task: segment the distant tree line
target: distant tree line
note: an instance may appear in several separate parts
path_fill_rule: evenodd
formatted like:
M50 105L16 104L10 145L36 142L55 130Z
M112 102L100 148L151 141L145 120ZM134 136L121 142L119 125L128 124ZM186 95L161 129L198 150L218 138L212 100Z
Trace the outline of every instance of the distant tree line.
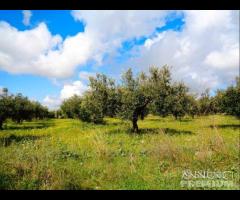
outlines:
M240 118L240 84L239 77L237 77L235 85L230 86L225 90L218 90L215 96L209 96L209 89L202 93L200 97L195 96L189 92L189 88L182 82L172 82L170 68L166 66L161 67L163 68L151 67L148 73L141 72L136 76L134 76L132 70L128 69L122 76L122 80L121 84L118 84L112 79L103 74L98 74L94 77L89 77L90 85L89 83L90 89L82 96L74 96L68 99L63 102L59 111L58 112L58 116L62 115L67 118L77 118L87 122L102 123L105 116L114 117L119 117L132 121L133 132L138 132L138 127L137 122L139 118L143 119L149 113L164 117L171 115L178 119L180 119L186 115L193 117L196 115L206 115L219 113L223 113L235 116Z
M33 119L43 119L49 117L54 117L53 113L49 112L47 107L42 106L39 102L34 101L30 101L27 97L25 97L20 93L16 95L9 95L8 90L7 88L3 88L3 89L0 95L0 129L4 128L3 127L3 123L8 119L13 119L11 120L17 123L22 123L23 120L27 120L30 121Z
M39 102L31 101L20 93L15 95L9 94L7 88L4 88L0 94L0 128L1 130L6 119L10 119L15 122L20 123L24 120L51 118L75 118L83 121L97 123L104 123L104 116L113 117L118 117L132 121L132 127L134 132L138 132L138 127L137 122L140 117L143 120L148 113L165 117L171 115L180 120L187 115L193 118L197 115L207 115L211 114L222 113L235 116L240 118L240 80L238 76L236 79L236 84L230 86L225 90L218 90L215 96L210 96L209 89L202 93L200 97L195 96L189 92L189 88L182 82L173 82L171 78L171 72L169 66L164 66L161 68L151 67L148 73L141 72L135 77L130 69L123 73L121 83L118 84L112 79L103 74L96 74L96 77L89 77L89 85L90 89L81 96L76 95L64 101L58 111L49 111L47 107L42 106Z

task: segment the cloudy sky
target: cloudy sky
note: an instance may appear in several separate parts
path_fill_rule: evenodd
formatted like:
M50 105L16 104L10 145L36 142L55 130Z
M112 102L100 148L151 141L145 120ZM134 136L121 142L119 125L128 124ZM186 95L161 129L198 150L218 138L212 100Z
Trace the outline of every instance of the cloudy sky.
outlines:
M33 100L37 100L53 109L58 107L63 100L75 94L81 95L88 87L88 77L98 72L106 74L118 80L122 72L131 67L135 73L148 70L149 66L156 66L160 67L166 64L171 66L174 80L183 81L190 87L191 91L199 93L209 87L212 92L218 89L234 83L235 78L239 73L239 11L156 11L66 11L38 11L20 10L18 11L0 11L0 88L7 87L11 93L21 92Z

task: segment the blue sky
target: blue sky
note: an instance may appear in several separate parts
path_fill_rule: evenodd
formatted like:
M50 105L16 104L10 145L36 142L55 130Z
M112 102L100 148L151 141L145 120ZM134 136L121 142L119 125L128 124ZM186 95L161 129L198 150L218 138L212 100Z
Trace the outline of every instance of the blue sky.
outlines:
M41 22L45 22L52 34L60 34L64 38L71 36L83 31L84 27L83 23L76 23L71 15L69 10L58 10L54 11L40 10L36 10L32 11L31 26L25 26L22 21L23 19L23 15L21 10L12 11L10 10L0 10L0 21L5 21L15 27L19 30L25 30L30 29L36 26ZM10 92L15 93L19 92L35 100L42 101L46 94L50 94L57 95L61 88L53 83L51 79L44 77L34 75L18 74L12 74L4 71L0 71L0 86L8 88Z
M68 10L60 11L44 11L40 10L26 11L18 10L14 11L0 11L0 52L0 87L7 87L11 93L20 92L32 99L37 100L52 108L57 107L62 100L74 94L80 94L87 89L87 77L99 71L119 80L120 73L129 67L133 67L134 72L145 71L151 65L161 66L165 63L175 67L175 79L184 80L191 86L203 89L208 86L214 89L224 87L232 81L236 71L236 64L225 58L217 67L215 62L223 53L237 60L235 50L237 46L236 38L232 41L217 41L216 36L220 29L220 35L231 38L238 36L239 25L234 27L239 14L232 11L220 13L216 11L212 13L181 11L111 11L72 11ZM230 30L226 23L232 23L234 28ZM203 22L203 17L209 17L209 22ZM206 36L209 29L213 29L211 35ZM205 50L207 44L212 44L210 49ZM222 47L227 46L232 47L228 49ZM227 81L220 81L223 77ZM215 21L210 18L216 17ZM191 57L195 58L194 62Z
M84 31L84 27L83 23L76 23L70 13L72 11L66 10L34 10L32 11L31 24L30 26L25 26L22 21L23 21L23 14L21 10L13 10L15 11L7 10L0 10L0 20L6 21L18 29L21 30L31 29L41 22L45 22L47 25L50 31L54 34L61 34L61 36L65 38L65 37L77 34L79 32L80 32Z
M49 30L54 34L60 34L64 39L68 36L75 35L75 34L84 30L84 25L81 23L76 23L71 16L70 11L64 10L49 11L45 10L36 10L32 11L33 15L31 19L31 26L25 26L22 21L23 19L23 15L21 10L12 11L10 10L0 10L0 20L5 21L15 27L19 30L25 30L30 29L34 27L39 23L44 21L48 26ZM59 91L59 88L54 85L50 79L38 76L19 74L16 75L8 73L4 71L0 71L1 86L7 87L11 92L15 93L20 92L30 97L38 100L42 100L47 93L55 93Z

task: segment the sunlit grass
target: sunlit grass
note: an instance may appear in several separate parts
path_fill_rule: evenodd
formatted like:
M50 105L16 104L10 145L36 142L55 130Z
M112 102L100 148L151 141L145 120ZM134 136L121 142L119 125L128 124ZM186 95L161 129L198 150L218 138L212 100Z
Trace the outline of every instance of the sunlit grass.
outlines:
M149 116L143 121L139 121L140 134L134 134L130 132L131 124L123 122L119 119L105 118L106 125L97 125L85 123L78 120L64 119L57 119L34 122L24 122L21 126L9 122L0 133L0 189L7 189L188 189L181 187L180 183L183 170L189 169L194 170L229 170L238 173L239 157L239 121L233 117L216 115L178 121L170 117L164 118ZM229 189L239 189L236 181L236 186Z

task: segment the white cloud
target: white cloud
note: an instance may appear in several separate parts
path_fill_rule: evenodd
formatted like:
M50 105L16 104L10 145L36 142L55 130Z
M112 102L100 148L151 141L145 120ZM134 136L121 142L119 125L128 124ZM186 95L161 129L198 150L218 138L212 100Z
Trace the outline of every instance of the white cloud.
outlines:
M145 70L150 66L154 65L161 66L168 64L173 67L173 74L174 80L182 80L188 84L188 86L194 90L199 92L206 88L216 89L223 85L230 84L238 74L239 66L239 11L184 11L185 19L185 24L181 32L177 32L169 30L159 34L154 38L146 40L145 45L138 47L139 54L137 58L134 58L127 62L127 66L139 66L138 70Z
M33 62L34 67L35 66L42 66L43 72L46 76L49 75L53 77L69 77L73 75L74 71L77 67L79 65L85 64L91 56L93 45L90 39L86 35L82 33L79 33L75 36L66 38L63 43L61 43L59 50L49 50L47 54L43 54L39 56L39 58ZM49 73L45 72L49 71Z
M72 76L76 68L92 60L101 66L105 54L113 55L113 52L120 47L122 42L128 39L151 34L157 26L162 26L165 22L164 18L168 12L166 11L73 11L72 14L75 20L85 21L85 31L64 39L59 35L52 35L45 23L41 23L36 27L30 30L19 31L14 27L4 21L0 21L0 69L4 70L11 73L20 74L32 74L55 78L66 78ZM25 24L29 24L31 13L24 10Z
M218 50L209 53L206 58L205 61L206 64L210 66L214 67L218 69L230 69L230 71L232 67L234 69L238 68L239 62L239 49L236 45L236 47L231 47L228 49L227 49L220 51L216 51Z
M52 35L49 31L45 23L41 23L35 28L30 30L20 31L5 22L1 21L0 24L0 68L8 72L16 74L32 74L50 77L63 78L71 76L78 65L85 64L90 57L93 47L90 39L85 34L81 33L71 37L68 37L63 41L60 35Z
M61 90L59 95L57 96L51 96L47 95L43 100L43 105L47 106L49 108L55 110L53 109L58 109L63 101L75 95L77 95L81 96L85 91L89 89L88 87L79 80L73 82L64 84Z
M96 52L93 58L100 64L102 63L103 55L107 53L113 53L117 48L121 47L122 42L129 39L137 38L143 36L152 34L155 30L156 27L162 27L165 23L165 18L169 11L155 11L157 10L149 11L138 11L130 10L132 11L122 10L114 10L116 11L109 10L93 11L95 10L89 11L72 11L72 15L76 21L80 21L85 23L85 33L91 37L94 42Z
M32 12L29 10L24 10L22 11L23 15L23 23L25 26L29 26L30 24L30 20L32 16Z
M3 88L4 87L0 86L0 95L4 94L3 93Z
M74 81L73 83L67 84L64 85L63 88L60 93L60 97L62 100L72 97L74 95L78 95L80 96L89 88L80 81Z
M95 77L96 74L91 72L83 71L82 70L79 74L79 78L82 80L87 81L89 80L89 77Z
M103 62L103 59L105 54L112 56L124 41L142 36L150 36L156 28L164 25L166 20L165 17L172 13L172 11L134 11L72 11L72 15L76 21L83 21L85 24L84 32L80 32L63 40L60 35L53 35L48 29L45 23L41 23L36 27L30 30L20 31L6 22L0 21L0 69L17 74L32 74L55 78L66 78L73 75L77 67L87 64L88 61L96 61L100 66ZM138 70L145 69L152 65L156 65L161 66L165 64L172 65L174 78L178 79L182 79L195 89L200 90L207 86L214 88L218 87L223 83L227 84L238 74L239 60L239 11L184 11L185 24L181 32L177 32L169 30L158 34L156 37L147 39L144 45L133 49L138 58L130 59L125 66L137 66ZM66 97L83 90L81 84L73 82L64 86L61 96ZM83 72L79 74L81 81L85 81L89 74ZM122 69L111 69L111 71L123 70Z
M146 35L147 35L153 32L157 26L163 26L165 22L164 17L170 12L166 11L158 11L154 10L150 11L138 11L130 10L132 11L122 10L98 10L94 11L94 10L89 11L72 11L72 15L76 21L83 21L86 25L85 29L86 33L94 35L103 42L109 42L117 44L124 39Z
M150 39L152 38L147 39L144 44L144 46L147 48L145 49L150 49L153 44L160 41L162 39L163 39L166 33L167 32L163 32L163 33L157 35L157 37Z
M57 97L52 96L48 96L48 94L43 100L42 104L52 110L58 109L61 104L62 101Z

